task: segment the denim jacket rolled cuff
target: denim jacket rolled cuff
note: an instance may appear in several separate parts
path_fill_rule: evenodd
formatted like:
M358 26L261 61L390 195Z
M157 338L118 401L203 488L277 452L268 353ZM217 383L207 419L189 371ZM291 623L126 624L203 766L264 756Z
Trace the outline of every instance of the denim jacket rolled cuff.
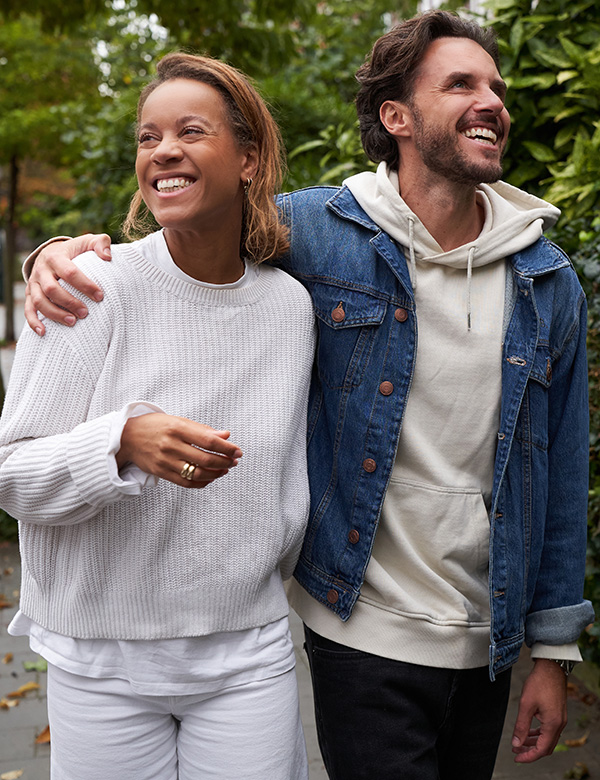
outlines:
M530 656L532 660L544 659L557 660L564 660L577 663L583 660L578 646L576 642L572 642L564 645L545 645L541 643L536 643L532 646Z
M527 617L525 633L525 642L530 648L535 642L547 645L561 645L575 642L585 627L594 621L594 611L590 602L585 600L578 604L550 609L532 613Z

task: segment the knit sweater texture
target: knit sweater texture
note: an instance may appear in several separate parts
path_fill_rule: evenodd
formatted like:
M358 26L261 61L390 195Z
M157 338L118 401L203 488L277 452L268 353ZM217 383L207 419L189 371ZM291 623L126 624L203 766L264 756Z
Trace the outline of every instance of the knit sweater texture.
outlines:
M26 328L18 344L0 427L0 506L19 520L22 563L21 610L34 621L57 633L83 638L149 639L197 636L264 625L288 614L282 582L293 571L307 520L309 498L306 474L306 409L314 346L314 327L311 300L302 286L280 270L260 265L253 283L232 289L204 288L171 276L147 261L130 245L113 246L113 263L105 264L91 252L81 256L76 264L104 289L104 302L90 305L90 315L72 330L48 321L43 340ZM144 486L111 478L107 456L111 423L130 402L152 402L168 413L231 431L231 440L245 452L238 466L204 489L184 489L164 480Z

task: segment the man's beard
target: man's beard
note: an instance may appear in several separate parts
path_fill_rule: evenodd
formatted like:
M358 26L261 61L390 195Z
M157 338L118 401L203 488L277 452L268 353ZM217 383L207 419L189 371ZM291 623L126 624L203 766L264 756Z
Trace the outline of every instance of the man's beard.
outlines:
M429 169L453 182L464 184L492 183L498 181L502 174L502 164L493 160L486 162L473 162L459 146L455 134L435 127L426 127L422 114L414 104L411 108L414 122L414 143L421 156L424 163Z

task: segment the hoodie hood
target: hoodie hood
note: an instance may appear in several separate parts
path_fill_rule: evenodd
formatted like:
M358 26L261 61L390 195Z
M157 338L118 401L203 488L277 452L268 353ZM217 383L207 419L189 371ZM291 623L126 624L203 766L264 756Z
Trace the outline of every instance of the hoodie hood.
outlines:
M522 191L506 183L482 184L477 187L476 197L484 212L484 224L478 237L472 242L445 252L400 196L398 174L382 162L375 172L363 172L347 179L343 182L369 217L396 241L407 249L410 263L410 274L413 290L417 288L417 263L430 263L456 269L466 269L467 291L467 329L471 330L471 279L473 269L499 261L535 243L547 228L555 224L560 214L558 209L545 201Z
M472 267L476 268L506 257L529 246L539 239L545 230L555 224L560 214L559 210L547 202L503 182L478 185L477 197L484 210L485 217L482 231L475 241L445 252L400 196L398 174L382 162L375 172L363 172L347 179L343 182L366 213L396 241L414 253L415 259L420 262L443 264L455 268L467 268L469 254L472 254Z

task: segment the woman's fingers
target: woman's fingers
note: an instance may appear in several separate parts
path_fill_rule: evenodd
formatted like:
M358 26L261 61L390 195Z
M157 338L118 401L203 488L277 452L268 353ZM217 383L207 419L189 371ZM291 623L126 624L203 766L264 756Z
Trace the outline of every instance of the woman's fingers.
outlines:
M236 466L243 451L229 440L229 431L217 431L208 426L187 419L159 413L152 413L129 419L124 428L121 439L121 448L117 454L117 463L120 469L126 462L132 462L146 472L186 487L204 487Z

